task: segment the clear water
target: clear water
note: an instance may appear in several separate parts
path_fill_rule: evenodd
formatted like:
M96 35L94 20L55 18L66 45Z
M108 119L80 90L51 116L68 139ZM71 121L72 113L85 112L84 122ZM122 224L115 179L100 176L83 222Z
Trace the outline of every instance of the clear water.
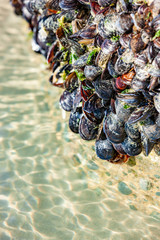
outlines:
M141 156L136 160L123 165L113 165L96 158L94 150L94 142L84 142L76 135L71 133L68 128L68 116L60 109L58 101L61 90L50 87L47 80L50 73L45 70L44 58L31 52L30 43L27 39L27 28L22 19L14 16L12 8L8 4L0 0L0 116L0 240L100 240L104 239L119 240L152 240L160 239L160 169L159 158L153 155L149 158Z

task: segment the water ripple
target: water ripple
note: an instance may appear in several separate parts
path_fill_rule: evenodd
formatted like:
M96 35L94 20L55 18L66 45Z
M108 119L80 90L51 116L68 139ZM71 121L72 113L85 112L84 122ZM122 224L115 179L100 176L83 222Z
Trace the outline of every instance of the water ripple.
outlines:
M0 19L2 23L0 53L2 57L0 61L0 95L1 99L0 106L0 201L0 240L100 240L105 239L118 240L159 239L160 233L159 227L160 221L159 172L160 168L158 164L159 159L154 156L149 159L141 156L137 161L122 165L112 165L96 159L93 143L86 143L68 129L68 114L64 114L59 107L58 101L61 90L50 88L47 82L48 74L41 65L42 58L32 53L29 42L26 37L27 27L21 19L13 15L11 7L6 3L0 0Z

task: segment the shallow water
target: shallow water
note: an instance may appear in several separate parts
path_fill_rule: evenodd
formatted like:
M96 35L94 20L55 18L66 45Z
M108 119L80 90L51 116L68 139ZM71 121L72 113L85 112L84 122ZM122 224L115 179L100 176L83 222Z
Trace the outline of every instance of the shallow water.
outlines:
M0 56L0 143L0 240L100 240L104 239L119 240L160 239L160 189L159 185L160 177L160 169L159 158L153 155L149 158L141 156L135 160L123 165L113 165L96 158L94 150L94 142L84 142L76 135L71 133L68 127L68 116L60 109L58 101L61 90L50 87L48 82L49 72L47 72L44 59L31 51L30 42L27 38L27 27L21 18L14 16L12 8L5 1L0 0L0 29L1 33Z

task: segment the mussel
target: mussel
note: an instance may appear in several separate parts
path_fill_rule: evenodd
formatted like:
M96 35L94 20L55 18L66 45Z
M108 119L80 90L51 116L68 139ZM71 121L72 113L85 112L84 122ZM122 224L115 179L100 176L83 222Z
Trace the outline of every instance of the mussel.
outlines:
M160 138L160 28L160 21L159 0L148 1L140 0L131 1L123 0L22 0L9 0L17 15L21 15L28 23L30 28L33 33L32 44L32 48L35 52L40 53L45 57L48 63L49 68L52 72L51 76L49 80L52 86L60 87L63 91L60 98L60 106L66 111L70 112L69 125L70 129L75 133L79 133L80 137L85 140L91 140L96 139L96 143L95 147L97 156L112 163L122 163L127 161L130 156L136 156L142 152L148 157L153 148L159 156Z

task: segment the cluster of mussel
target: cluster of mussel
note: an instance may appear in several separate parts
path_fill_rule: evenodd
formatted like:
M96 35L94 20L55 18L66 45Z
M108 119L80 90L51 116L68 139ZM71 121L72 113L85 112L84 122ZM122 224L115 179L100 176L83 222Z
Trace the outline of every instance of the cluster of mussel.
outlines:
M156 154L160 154L160 43L160 0L155 0L151 1L147 0L11 0L11 4L14 6L16 14L21 15L26 19L33 33L32 46L33 50L44 55L48 61L52 74L50 78L51 85L65 89L60 98L60 104L63 109L70 112L69 126L72 131L80 134L81 138L85 140L89 140L96 139L95 148L98 157L113 163L119 163L126 162L129 156L135 156L139 154L143 151L145 155L149 154L154 147Z

